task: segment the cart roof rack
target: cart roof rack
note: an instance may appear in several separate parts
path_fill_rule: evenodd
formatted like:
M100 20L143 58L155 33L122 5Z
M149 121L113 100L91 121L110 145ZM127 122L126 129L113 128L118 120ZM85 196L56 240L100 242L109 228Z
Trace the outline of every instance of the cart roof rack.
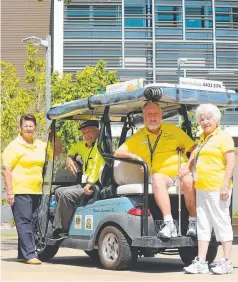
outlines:
M141 113L143 105L146 101L151 100L159 102L165 114L173 113L172 115L176 114L181 104L187 105L190 109L195 108L200 104L211 103L223 108L230 108L238 106L238 94L233 90L225 90L227 89L217 91L211 90L182 88L172 84L158 83L153 84L149 84L142 88L139 88L135 90L125 91L119 91L94 95L62 104L53 106L47 113L47 117L52 120L65 118L63 119L87 120L91 119L100 120L103 115L105 106L110 106L109 114L111 121L120 121L122 117L126 117L130 113Z

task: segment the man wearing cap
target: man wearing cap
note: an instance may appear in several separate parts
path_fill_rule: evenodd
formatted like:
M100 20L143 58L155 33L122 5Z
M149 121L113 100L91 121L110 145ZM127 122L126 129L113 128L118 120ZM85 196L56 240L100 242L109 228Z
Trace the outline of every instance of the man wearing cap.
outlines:
M81 130L82 134L84 140L77 143L73 145L70 149L67 154L66 163L66 168L71 174L77 176L78 168L74 160L75 155L78 161L80 160L82 164L82 169L83 175L81 184L74 185L69 187L63 187L56 189L55 196L56 194L57 205L53 224L54 230L54 235L57 235L61 233L65 233L68 231L72 215L76 206L79 206L83 201L85 195L89 196L93 194L92 186L98 182L100 172L104 164L104 161L97 148L97 141L100 132L99 127L98 121L89 120L83 123L79 126L79 130Z

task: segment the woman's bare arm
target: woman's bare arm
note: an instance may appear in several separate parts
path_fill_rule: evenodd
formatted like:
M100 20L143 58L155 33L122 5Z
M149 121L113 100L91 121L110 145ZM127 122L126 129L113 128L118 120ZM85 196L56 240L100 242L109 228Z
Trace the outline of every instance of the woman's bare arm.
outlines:
M14 204L14 196L12 186L12 173L10 167L3 167L3 174L4 178L7 197L8 201L11 206Z

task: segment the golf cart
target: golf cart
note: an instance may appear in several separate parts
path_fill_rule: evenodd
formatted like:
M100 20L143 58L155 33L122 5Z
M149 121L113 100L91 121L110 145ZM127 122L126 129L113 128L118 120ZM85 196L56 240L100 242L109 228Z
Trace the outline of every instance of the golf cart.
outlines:
M116 147L120 146L136 129L142 122L142 108L146 100L151 100L159 102L162 109L164 122L176 115L182 115L182 129L192 138L191 122L189 120L187 111L197 107L200 103L213 103L220 107L227 108L238 106L238 94L232 91L213 91L179 88L175 85L165 84L152 84L135 90L100 94L52 107L48 113L48 117L52 120L52 129L49 137L48 148L54 148L55 136L59 122L76 122L87 120L100 120L100 134L98 142L98 148L105 161L105 165L100 177L100 186L94 186L94 194L81 206L76 208L71 220L68 236L60 239L52 239L52 224L54 217L49 205L51 196L57 188L76 184L78 180L67 173L62 160L58 162L56 157L47 157L44 172L43 194L38 213L38 229L36 234L37 252L40 259L46 261L54 257L60 247L74 248L84 250L87 255L99 261L104 268L115 270L127 269L133 266L139 256L152 256L157 253L166 254L179 254L184 264L189 264L197 254L197 239L185 236L188 223L188 213L185 206L184 198L180 190L180 185L169 190L172 214L178 229L178 237L165 240L157 238L157 234L163 219L161 212L155 202L149 182L148 168L147 164L141 161L129 159L121 159L113 157L113 141L112 131L117 125L122 124L119 141ZM211 263L216 258L218 244L212 235L207 256L207 260ZM135 182L124 184L121 178L128 170L133 176ZM141 179L134 168L144 167L144 172Z

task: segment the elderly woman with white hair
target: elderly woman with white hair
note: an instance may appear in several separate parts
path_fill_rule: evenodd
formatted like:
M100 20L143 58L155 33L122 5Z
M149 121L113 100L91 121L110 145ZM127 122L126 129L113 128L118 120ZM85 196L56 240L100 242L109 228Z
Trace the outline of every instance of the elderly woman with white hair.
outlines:
M196 111L196 119L203 131L198 142L197 146L191 154L187 167L183 168L180 173L180 177L190 172L193 172L194 184L196 191L197 228L198 246L198 255L189 266L184 268L185 272L195 274L209 272L208 263L206 259L209 243L211 238L212 228L214 230L217 241L221 242L223 248L224 256L219 263L215 267L211 268L211 272L215 274L225 274L232 273L233 269L231 258L231 254L233 234L229 209L232 189L232 176L235 163L234 142L232 138L229 134L222 130L220 126L221 112L215 105L209 104L203 104L198 107Z

